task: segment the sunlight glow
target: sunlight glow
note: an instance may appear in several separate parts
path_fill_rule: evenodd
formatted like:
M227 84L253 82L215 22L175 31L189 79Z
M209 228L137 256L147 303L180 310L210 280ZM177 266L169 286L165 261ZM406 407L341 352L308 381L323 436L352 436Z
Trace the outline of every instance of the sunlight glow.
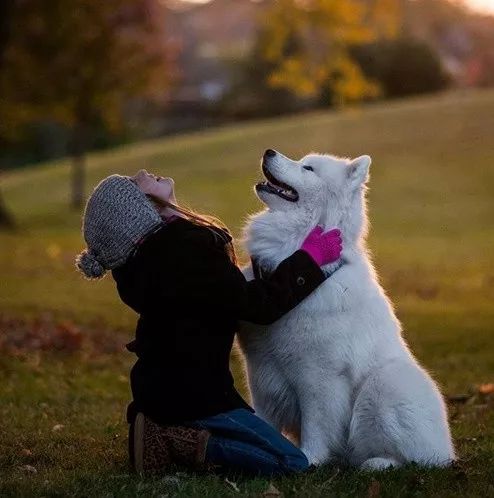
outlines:
M466 4L470 6L473 9L483 12L487 13L494 14L494 0L464 0ZM211 0L183 0L190 3L206 3Z
M494 14L494 0L467 0L467 4L471 7L477 10Z

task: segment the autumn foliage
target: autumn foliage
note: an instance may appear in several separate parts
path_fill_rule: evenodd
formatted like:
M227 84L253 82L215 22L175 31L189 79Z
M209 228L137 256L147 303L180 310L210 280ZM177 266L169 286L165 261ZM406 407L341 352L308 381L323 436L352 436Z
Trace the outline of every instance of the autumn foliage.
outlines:
M330 89L334 103L345 103L377 96L380 90L378 82L365 76L360 67L351 56L351 48L370 43L378 39L395 37L398 27L399 5L397 0L381 0L367 4L356 0L281 0L274 3L265 17L260 40L263 58L274 66L269 78L269 84L273 87L288 89L301 97L314 97Z
M0 137L10 137L21 130L23 125L37 121L47 120L60 123L72 130L71 152L74 157L73 194L73 206L80 207L83 201L84 168L83 159L87 147L88 135L95 122L102 122L112 130L119 127L125 106L131 98L150 96L159 97L165 94L170 77L171 56L167 49L162 29L164 11L157 0L81 0L40 2L36 0L17 0L9 13L9 36L4 53L4 66L9 69L0 73Z

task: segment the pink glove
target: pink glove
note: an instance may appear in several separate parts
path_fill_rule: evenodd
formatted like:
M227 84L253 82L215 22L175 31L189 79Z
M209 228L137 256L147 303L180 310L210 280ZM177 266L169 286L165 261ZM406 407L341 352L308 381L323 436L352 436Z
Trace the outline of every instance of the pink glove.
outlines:
M337 261L340 257L342 250L342 244L341 233L339 229L334 229L324 233L322 227L318 226L312 230L302 244L301 249L307 252L319 266L322 266Z

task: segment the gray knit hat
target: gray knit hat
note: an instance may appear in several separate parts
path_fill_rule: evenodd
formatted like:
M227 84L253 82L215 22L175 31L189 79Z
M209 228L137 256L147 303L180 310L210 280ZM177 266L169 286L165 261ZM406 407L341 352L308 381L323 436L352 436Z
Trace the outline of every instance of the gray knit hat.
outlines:
M76 267L87 277L92 279L102 277L107 270L113 269L123 264L131 254L140 240L164 222L152 203L133 181L129 177L115 174L104 179L97 185L87 201L83 218L83 235L88 247L76 257Z

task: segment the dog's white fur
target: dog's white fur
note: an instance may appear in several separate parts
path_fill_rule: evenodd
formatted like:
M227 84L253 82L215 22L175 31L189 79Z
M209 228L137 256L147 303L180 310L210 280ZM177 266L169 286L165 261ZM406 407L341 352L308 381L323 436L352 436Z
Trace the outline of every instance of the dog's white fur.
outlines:
M258 195L268 208L251 218L245 230L248 251L264 268L271 270L300 247L307 234L318 224L327 229L337 226L342 230L344 265L298 306L271 326L265 327L244 324L239 335L239 344L245 356L251 393L257 414L285 433L294 434L312 465L335 461L366 469L380 469L412 462L427 466L446 466L455 459L444 402L436 385L426 371L420 367L401 336L401 327L390 302L379 284L365 247L367 228L365 192L371 160L369 155L349 160L326 155L310 154L296 162L278 153L272 157L264 157L265 167L279 180L295 188L299 194L298 202L289 202L272 193L258 191ZM303 165L312 167L314 171L306 170ZM245 273L252 278L250 267Z

